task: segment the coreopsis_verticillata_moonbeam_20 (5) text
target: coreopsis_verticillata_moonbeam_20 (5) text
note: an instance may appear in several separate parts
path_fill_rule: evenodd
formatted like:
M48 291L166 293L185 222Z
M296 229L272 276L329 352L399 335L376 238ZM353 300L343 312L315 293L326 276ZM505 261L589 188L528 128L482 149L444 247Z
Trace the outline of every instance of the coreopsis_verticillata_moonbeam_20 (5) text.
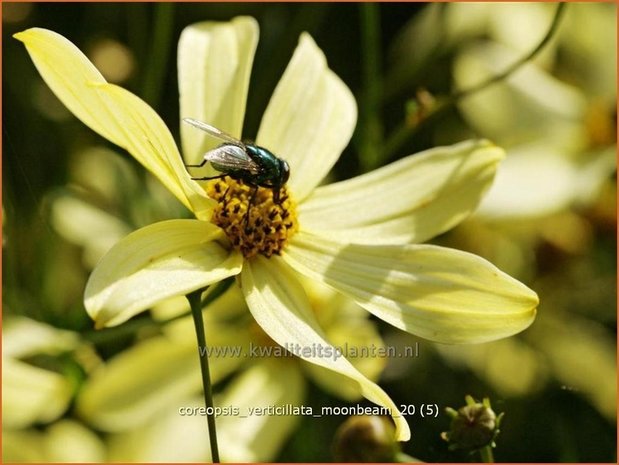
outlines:
M91 275L85 290L85 307L99 328L117 325L166 298L187 294L235 275L253 317L269 337L282 346L332 347L313 315L298 274L323 283L347 295L376 316L401 329L430 340L446 343L477 343L507 337L525 329L534 319L539 299L534 292L478 256L451 249L419 243L448 230L472 212L491 182L504 151L487 141L474 140L428 150L355 178L318 187L350 140L357 119L356 101L347 86L328 68L324 55L310 36L304 32L263 116L255 141L289 163L290 178L275 202L272 188L259 188L252 200L251 187L229 177L202 183L191 180L171 133L153 109L133 93L108 83L80 50L60 34L35 27L14 36L24 43L43 79L63 103L90 128L126 150L156 176L197 218L158 222L127 235L104 256ZM206 121L238 138L241 134L250 70L258 38L258 25L252 18L239 17L225 23L207 22L194 25L184 31L179 44L180 115ZM396 426L396 440L408 440L410 429L387 394L355 369L344 357L336 360L303 350L300 358L340 373L357 382L361 393L369 400L390 409ZM207 135L186 127L181 131L186 163L194 164L208 146Z

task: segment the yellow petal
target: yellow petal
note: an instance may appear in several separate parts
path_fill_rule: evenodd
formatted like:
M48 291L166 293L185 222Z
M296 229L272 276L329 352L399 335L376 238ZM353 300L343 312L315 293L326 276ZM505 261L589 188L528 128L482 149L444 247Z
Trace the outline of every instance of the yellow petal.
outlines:
M78 334L70 331L59 329L26 317L18 316L4 317L2 333L2 355L6 357L23 358L34 356L38 354L43 354L56 355L60 353L69 351L75 348L79 345L79 339Z
M120 432L144 426L166 410L174 406L178 399L199 393L202 387L195 333L192 327L188 327L183 341L162 336L146 340L114 357L104 366L94 372L81 389L77 404L80 416L98 429L113 432ZM212 321L204 325L209 349L217 352L218 356L213 356L209 358L212 382L216 383L235 369L243 362L243 357L218 355L228 347L239 347L248 345L249 335L238 328L214 325Z
M437 345L436 349L451 366L466 367L487 384L502 398L509 398L523 396L537 392L545 385L549 377L546 356L533 348L521 338L509 338L484 344L470 345L466 347L449 345ZM539 318L536 327L541 323Z
M73 392L73 386L69 381L59 374L51 371L36 367L12 358L4 357L2 361L2 421L3 427L14 428L22 428L34 423L49 422L57 418L68 408Z
M376 382L385 366L388 359L377 356L384 347L382 339L368 312L348 297L319 282L298 275L307 294L318 323L324 330L328 340L333 346L341 348L344 355L356 369L369 379ZM343 399L356 402L361 396L356 382L335 372L311 363L304 363L303 367L306 373L319 385L325 390Z
M491 185L498 163L503 158L503 151L486 140L462 142L451 146L435 148L413 155L371 172L349 180L317 188L300 206L299 217L304 230L327 234L331 237L348 242L374 244L392 244L424 241L450 229L469 215L478 205L483 195Z
M234 380L219 400L219 405L239 407L240 414L223 416L217 419L219 437L222 457L228 462L243 462L247 463L268 462L275 460L280 449L293 432L295 427L302 418L302 415L268 414L268 409L279 406L302 407L305 396L305 382L298 366L288 360L263 359L258 361L254 360L250 368Z
M55 230L67 240L83 248L85 264L90 268L94 268L96 264L105 253L117 242L131 231L130 226L119 218L71 194L60 194L53 202L51 206L51 221ZM94 235L93 231L98 231Z
M189 334L195 334L193 319L188 317L190 307L185 295L164 300L151 309L151 316L157 321L166 321L182 315L187 317L168 322L161 330L165 335L180 342L187 340ZM243 296L238 285L231 285L227 291L208 304L208 310L204 314L204 321L205 327L211 326L218 327L223 324L227 325L237 322L246 321L248 310ZM202 298L206 300L211 292L216 292L216 286L213 286L209 291L203 294ZM239 336L239 344L245 340L240 337L246 331L243 327Z
M204 415L199 413L193 414L184 413L204 408L204 401L202 396L178 397L175 403L162 410L148 423L132 430L109 435L109 460L112 464L116 462L129 463L173 463L180 462L189 463L206 462L210 460L210 452L206 419Z
M100 96L91 86L96 83L106 83L105 79L83 53L72 43L67 39L55 32L39 28L32 28L14 35L14 37L24 43L34 63L44 80L50 88L69 110L85 124L107 139L119 145L122 140L114 129L115 123L113 116L104 111Z
M222 459L227 462L262 462L274 460L283 442L302 416L258 415L255 409L289 404L300 405L304 396L303 381L297 366L287 363L277 363L267 360L253 363L249 369L235 377L219 396L215 397L215 408L222 408L222 414L216 418L219 447ZM207 433L205 415L198 412L205 409L203 396L178 397L176 403L163 409L150 421L141 427L112 436L110 444L112 462L202 462L210 460L209 441L204 437ZM248 408L255 410L250 414Z
M258 462L273 461L283 442L293 431L301 416L257 414L256 409L290 404L301 405L304 396L303 381L297 366L287 363L273 363L267 360L253 363L250 368L233 379L220 395L215 397L215 408L222 408L222 414L216 418L220 455L225 462ZM147 424L121 434L111 436L110 447L110 456L112 462L204 462L210 460L210 451L206 433L206 420L204 414L204 397L178 397L175 404L164 409ZM254 409L250 415L249 408Z
M482 36L498 43L505 44L519 56L523 56L534 48L542 39L552 21L555 7L549 4L528 2L500 3L477 3L459 4L453 3L441 13L441 27L444 28L452 47L457 47L463 43L472 44L474 39L479 40ZM546 44L541 53L536 55L535 62L551 68L556 50L557 41L553 40ZM561 28L561 32L568 29Z
M345 321L340 321L331 325L324 330L331 345L342 349L344 354L355 368L370 380L377 381L388 360L377 355L384 349L384 344L374 324L367 319L356 318ZM342 375L314 364L304 364L304 369L313 380L325 390L349 401L359 400L360 394L356 383ZM367 315L368 313L357 307Z
M406 441L411 437L408 425L389 396L377 385L365 377L328 342L324 333L318 324L311 310L308 299L295 274L282 260L275 256L268 260L258 256L254 261L246 263L241 274L242 289L245 295L250 310L259 325L274 341L284 347L302 347L296 354L302 359L337 372L357 382L361 394L369 400L389 410L396 425L396 441Z
M59 462L63 463L76 462L81 463L96 462L101 463L106 461L106 449L103 441L99 438L95 432L72 420L62 420L55 423L48 428L44 437L45 450L46 456L45 461L50 463Z
M571 150L587 141L582 122L587 106L587 99L577 88L566 84L546 73L534 63L528 62L506 80L497 83L471 95L461 101L459 108L468 122L479 132L501 143L517 144L541 137L545 141L562 148ZM465 89L495 75L520 58L522 54L504 45L494 42L485 42L469 48L454 61L454 78L457 89Z
M534 345L543 356L557 382L567 386L588 400L595 408L611 422L617 421L617 387L616 336L608 331L604 326L589 319L576 316L572 313L568 319L566 314L557 309L550 315L546 315L534 329Z
M259 30L257 22L252 17L238 17L229 22L201 22L186 27L180 37L178 47L178 75L180 99L180 119L188 117L203 121L237 138L241 138L242 128L252 63L258 39ZM220 143L205 133L181 122L181 136L184 159L190 164L198 163L205 151Z
M447 343L471 343L484 342L510 336L527 328L534 320L538 303L537 295L523 284L507 275L485 260L475 255L451 249L428 245L405 245L377 246L342 244L324 237L298 232L282 256L293 268L310 278L318 280L351 297L373 314L399 328L430 340Z
M50 88L69 110L85 124L102 136L130 152L134 157L163 182L170 191L189 208L193 209L198 216L204 209L210 209L210 204L199 186L191 180L184 167L171 134L159 117L147 104L129 92L108 84L91 62L77 47L64 37L51 31L39 28L33 28L17 34L13 37L23 42L41 75Z
M38 463L49 462L49 458L45 455L44 434L33 428L25 430L11 430L3 428L2 433L3 446L2 449L2 461L5 463Z
M138 97L122 88L111 84L97 84L95 86L108 110L114 117L117 124L117 131L122 134L123 139L120 145L135 157L141 164L155 175L160 181L200 219L209 219L214 202L207 197L204 191L191 177L186 170L172 136L163 122L153 109Z
M2 455L3 463L103 463L107 461L105 445L95 432L72 420L59 420L45 430L33 429L12 431L3 429L2 434L3 442Z
M337 160L353 133L357 117L357 109L355 100L349 89L327 66L324 55L309 35L304 33L300 38L297 48L267 107L256 139L258 144L265 147L281 158L287 159L291 169L289 184L296 200L302 201L326 175Z
M596 199L601 187L616 170L616 150L614 146L602 151L587 154L584 164L570 159L561 148L543 139L531 143L518 145L509 150L509 155L499 169L494 183L474 214L488 220L523 220L529 218L538 218L564 211L574 204L586 204ZM552 179L552 184L546 181Z
M134 232L115 245L102 259L89 278L85 292L85 308L98 327L115 326L156 303L170 297L183 295L239 273L242 263L242 256L238 253L228 251L215 241L221 238L221 230L210 223L197 220L170 220L151 225Z

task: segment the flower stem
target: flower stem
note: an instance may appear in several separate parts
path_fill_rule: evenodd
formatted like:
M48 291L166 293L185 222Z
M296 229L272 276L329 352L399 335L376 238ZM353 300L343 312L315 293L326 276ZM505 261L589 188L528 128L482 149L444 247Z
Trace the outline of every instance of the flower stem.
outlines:
M512 74L522 66L537 56L554 35L560 23L560 20L564 13L567 3L561 1L558 5L552 22L546 34L534 49L525 56L522 57L502 72L466 89L458 92L451 96L449 100L458 101L489 86L506 78Z
M486 446L478 450L479 451L481 456L481 461L484 463L494 463L494 459L493 455L492 448L491 446Z
M378 113L379 102L382 91L381 75L380 36L380 13L378 4L370 3L363 3L359 5L361 26L362 66L362 90L359 121L356 137L361 167L364 172L376 168L380 162L380 147L382 143L382 134L383 130Z
M214 405L213 401L208 358L202 311L201 298L201 294L206 289L201 289L188 294L186 297L189 302L192 312L198 345L205 404L207 411L207 420L212 462L215 463L220 463L217 439L214 409Z
M156 108L160 102L163 85L168 73L168 64L172 42L172 35L174 32L174 4L166 2L154 5L154 17L153 26L151 32L151 46L148 57L148 63L145 68L148 72L144 75L142 96L147 103Z

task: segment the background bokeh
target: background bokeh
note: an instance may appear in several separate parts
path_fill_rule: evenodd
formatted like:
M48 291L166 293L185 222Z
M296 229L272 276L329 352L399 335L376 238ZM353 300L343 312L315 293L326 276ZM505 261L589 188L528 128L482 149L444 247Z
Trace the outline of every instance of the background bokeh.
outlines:
M354 92L361 112L356 134L332 173L332 179L346 179L420 150L477 136L488 137L508 151L495 188L475 216L433 242L478 253L538 292L541 301L537 321L521 335L494 343L456 348L432 344L376 322L386 344L402 347L419 344L419 357L388 360L380 382L397 404L462 406L466 395L490 398L496 411L506 413L494 458L512 462L616 462L616 6L612 4L570 4L546 48L510 78L435 112L450 96L496 73L534 48L550 28L556 4L290 4L2 3L3 311L5 346L2 354L59 376L62 389L46 394L57 410L25 417L26 406L8 405L12 398L3 395L4 460L54 460L53 447L41 448L45 437L70 437L77 443L89 443L105 461L108 435L86 422L77 424L74 402L91 370L155 334L130 325L113 338L98 338L82 306L83 287L96 260L114 241L142 225L187 214L131 157L94 134L64 108L39 77L23 45L10 36L34 25L62 33L86 53L109 81L121 84L151 104L178 138L177 41L183 28L195 22L251 15L260 23L260 38L251 78L243 136L253 138L271 94L294 49L301 31L309 31L326 55L329 65ZM331 461L333 437L343 417L304 417L270 459L274 461ZM404 452L427 462L479 460L449 449L439 436L450 424L447 415L436 418L409 417L413 440L403 446ZM71 332L7 335L17 315ZM350 405L309 384L305 405ZM33 334L41 335L38 348L32 349ZM3 373L3 389L12 382Z

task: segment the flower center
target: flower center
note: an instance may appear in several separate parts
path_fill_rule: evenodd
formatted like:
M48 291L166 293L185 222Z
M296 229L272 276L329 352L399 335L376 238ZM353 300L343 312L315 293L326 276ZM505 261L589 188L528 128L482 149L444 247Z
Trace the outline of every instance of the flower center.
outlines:
M281 252L287 244L288 240L298 229L298 225L295 202L291 199L285 186L281 187L278 202L273 197L273 189L269 188L249 186L228 176L224 178L210 181L206 187L207 195L218 202L214 210L211 221L224 230L233 247L241 252L245 258L250 258L258 254L268 257Z

